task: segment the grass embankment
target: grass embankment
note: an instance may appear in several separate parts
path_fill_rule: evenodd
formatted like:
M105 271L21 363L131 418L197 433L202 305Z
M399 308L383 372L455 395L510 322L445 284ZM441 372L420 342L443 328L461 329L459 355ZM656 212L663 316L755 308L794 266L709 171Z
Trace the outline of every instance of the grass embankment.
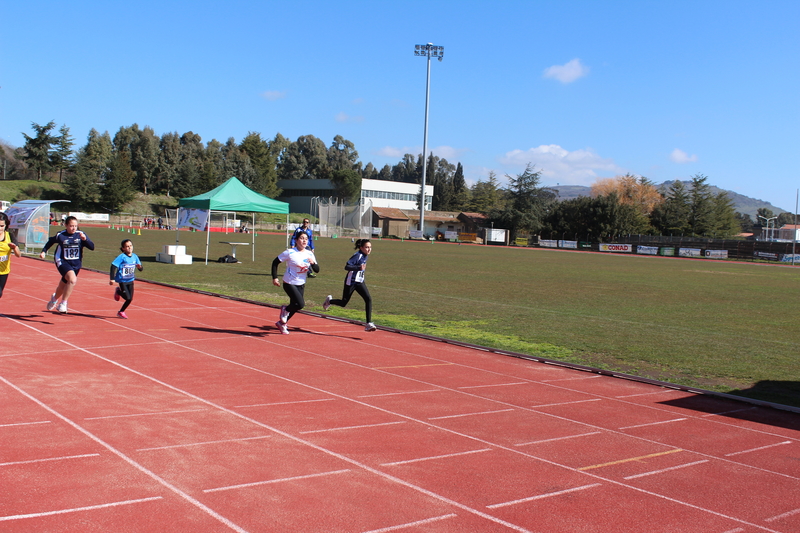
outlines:
M594 366L695 387L750 396L769 401L799 406L800 334L793 318L800 284L800 271L787 267L667 258L393 241L375 241L366 279L373 297L377 324L549 358ZM241 264L203 264L206 234L180 232L180 241L194 257L193 265L172 265L155 262L155 254L166 244L175 244L175 232L144 230L140 237L104 228L85 228L98 245L96 251L87 253L85 265L105 272L123 237L131 237L146 269L139 277L253 300L279 304L288 301L282 289L272 286L268 267L285 245L284 235L257 235L254 263L250 246L237 249ZM308 307L319 309L326 294L339 295L344 275L343 265L354 250L349 239L321 239L316 248L322 271L306 288ZM210 262L231 251L221 240L250 240L250 235L211 233ZM332 308L328 313L363 320L363 302L355 294L348 309Z

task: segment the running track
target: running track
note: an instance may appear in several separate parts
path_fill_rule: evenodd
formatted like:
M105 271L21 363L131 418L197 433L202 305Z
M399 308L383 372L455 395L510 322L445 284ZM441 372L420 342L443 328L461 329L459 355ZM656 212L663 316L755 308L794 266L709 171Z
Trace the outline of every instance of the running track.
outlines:
M800 531L800 414L525 360L386 331L366 333L357 325L313 315L295 315L287 337L276 334L274 308L138 282L128 321L119 319L106 274L83 271L66 316L45 311L44 305L58 276L50 262L16 258L0 310L4 347L0 361L0 532L508 532L698 532L731 533Z

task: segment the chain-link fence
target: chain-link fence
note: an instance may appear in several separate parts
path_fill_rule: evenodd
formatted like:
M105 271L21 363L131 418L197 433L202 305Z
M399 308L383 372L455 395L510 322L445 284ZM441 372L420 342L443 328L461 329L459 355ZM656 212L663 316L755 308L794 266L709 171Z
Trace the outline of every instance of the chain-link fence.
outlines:
M312 210L316 206L319 229L319 236L324 237L369 237L371 233L371 226L372 202L368 199L360 199L357 203L331 197L327 198L317 197L312 202Z

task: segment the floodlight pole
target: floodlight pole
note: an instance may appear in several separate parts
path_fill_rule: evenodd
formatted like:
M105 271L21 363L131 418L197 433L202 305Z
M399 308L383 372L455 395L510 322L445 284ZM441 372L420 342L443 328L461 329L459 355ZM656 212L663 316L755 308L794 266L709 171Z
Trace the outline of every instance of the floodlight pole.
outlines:
M444 47L440 46L434 46L431 42L424 45L415 45L415 55L420 56L427 57L427 67L426 90L424 127L423 154L423 171L421 185L421 193L419 230L424 233L424 211L426 202L425 193L427 165L427 146L428 124L429 104L430 82L430 71L431 57L437 57L439 61L443 61Z

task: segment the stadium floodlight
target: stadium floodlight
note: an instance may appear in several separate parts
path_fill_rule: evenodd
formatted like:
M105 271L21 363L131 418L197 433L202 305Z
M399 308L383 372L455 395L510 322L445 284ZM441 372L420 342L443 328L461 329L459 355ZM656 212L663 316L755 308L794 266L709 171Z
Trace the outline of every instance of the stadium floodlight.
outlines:
M424 45L415 45L415 56L427 57L427 67L426 90L424 127L423 154L423 169L420 198L420 217L419 230L424 233L424 212L426 201L425 194L427 163L427 146L428 124L429 104L430 82L430 61L431 57L437 58L442 61L444 53L444 46L434 46L431 42Z
M776 219L779 217L772 217L768 218L757 214L757 218L760 218L764 220L766 224L766 240L771 241L775 239ZM772 233L770 233L770 223L772 223Z

